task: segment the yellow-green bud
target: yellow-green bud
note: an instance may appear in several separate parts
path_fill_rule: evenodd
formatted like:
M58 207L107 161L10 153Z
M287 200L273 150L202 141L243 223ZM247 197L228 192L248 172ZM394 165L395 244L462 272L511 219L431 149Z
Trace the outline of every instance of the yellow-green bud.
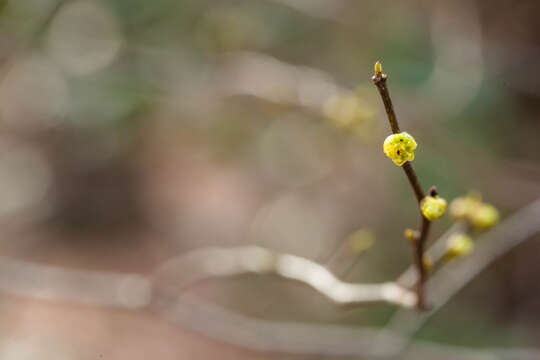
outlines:
M375 241L375 237L372 232L365 229L360 229L351 234L347 238L347 242L349 246L350 251L354 254L359 254L363 253L368 250L372 247Z
M480 195L475 193L471 193L464 197L459 197L453 200L450 205L449 209L452 217L459 220L462 219L469 218L472 213L480 206L482 205L482 200Z
M377 61L374 66L375 75L377 76L381 76L382 74L382 63L379 61Z
M429 271L430 270L433 268L433 261L431 257L427 254L424 254L422 258L423 265L425 269Z
M423 215L427 220L433 221L438 219L446 212L447 203L445 199L438 196L426 196L422 201L420 207Z
M391 135L386 138L383 145L383 150L386 155L398 166L402 166L405 162L414 160L414 152L417 148L417 144L413 137L409 134L405 132L400 133Z
M497 224L499 220L499 213L497 209L492 205L483 203L475 209L475 211L471 213L470 217L470 221L472 225L478 228L482 229L486 229L491 227Z
M467 219L475 228L485 229L489 228L497 224L500 218L498 210L492 205L483 202L479 194L472 193L464 197L459 197L453 200L450 206L450 214L456 219Z
M419 236L419 232L415 230L408 228L406 230L405 228L404 234L405 238L411 242L415 242Z
M451 258L468 255L472 252L474 248L474 244L470 236L462 233L458 233L450 236L447 241L447 256Z
M469 213L469 211L471 203L470 199L466 197L458 197L451 202L449 208L450 214L453 218L458 219L462 219L466 218Z

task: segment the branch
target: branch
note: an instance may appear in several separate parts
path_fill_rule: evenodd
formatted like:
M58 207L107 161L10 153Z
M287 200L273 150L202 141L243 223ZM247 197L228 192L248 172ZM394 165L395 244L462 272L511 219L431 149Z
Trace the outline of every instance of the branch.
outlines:
M127 274L111 272L87 271L67 269L61 267L31 263L26 261L11 259L7 257L0 257L0 291L12 295L28 297L41 300L69 302L98 306L109 306L133 309L145 307L150 303L152 286L149 279L137 274Z
M386 329L392 333L400 333L405 342L394 348L386 347L386 352L399 355L411 342L413 337L431 317L459 292L467 284L491 264L509 251L534 235L540 233L540 198L530 204L517 212L494 228L477 239L478 245L472 255L462 260L453 262L448 264L432 277L427 286L432 298L432 303L429 311L420 315L402 311L398 311L390 321ZM440 253L446 238L451 233L447 232L442 238L435 243L432 247L434 253ZM410 276L402 276L403 279L410 279ZM462 225L456 225L457 230Z
M338 279L322 265L305 258L293 255L278 253L264 248L253 246L224 248L211 247L194 250L176 259L171 260L158 269L155 277L160 285L156 288L168 296L180 294L187 287L196 283L210 278L231 276L248 273L275 274L285 278L298 281L307 284L339 305L384 302L408 308L413 307L417 301L416 295L392 281L378 284L360 284L344 282Z
M363 251L351 253L351 243L345 238L332 253L328 257L326 260L320 263L329 271L344 280L358 262ZM268 297L265 303L262 303L258 310L259 312L264 313L268 312L273 304L280 301L281 297L280 294L275 294L271 297Z
M417 308L422 309L426 308L424 287L428 274L424 264L423 257L425 244L427 240L431 222L420 213L420 233L413 245L413 258L419 275L416 287L418 301ZM378 61L375 65L375 73L372 79L380 94L384 105L393 134L397 134L401 132L394 109L387 85L387 75L382 73L382 64ZM419 181L415 171L411 163L408 160L402 167L405 173L417 200L420 209L420 202L424 199L425 194ZM436 195L436 191L433 187L430 195Z
M375 66L376 68L376 72L372 78L373 83L375 84L381 96L387 115L392 131L395 134L402 132L399 127L390 95L386 83L387 79L387 75L382 73L381 61L378 61Z
M410 162L405 162L402 167L405 173L413 191L419 204L423 199L425 196L424 192L416 174Z
M203 301L197 297L187 294L176 300L173 306L155 306L152 311L167 321L190 331L205 335L213 339L250 350L297 355L337 357L385 358L392 358L392 354L383 354L380 348L372 346L380 339L376 329L356 326L272 321L252 318ZM503 348L473 349L419 341L413 343L411 347L399 355L399 359L408 360L429 358L441 360L454 359L487 360L503 358L514 359L539 359L540 350L532 348ZM393 349L403 344L404 340L400 333L386 332L381 343L384 349L389 348Z

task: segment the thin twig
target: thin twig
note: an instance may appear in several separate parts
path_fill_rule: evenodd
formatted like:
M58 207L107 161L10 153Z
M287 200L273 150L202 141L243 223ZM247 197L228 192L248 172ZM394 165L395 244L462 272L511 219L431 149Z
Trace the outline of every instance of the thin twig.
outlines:
M414 257L418 273L418 280L416 284L416 289L418 301L417 307L420 309L426 309L425 294L424 288L428 277L428 272L425 265L424 260L424 250L427 237L430 228L431 222L428 220L421 214L421 218L420 235L414 246L415 250L415 255Z
M416 285L416 289L418 301L417 308L422 309L426 308L424 289L428 274L423 261L424 249L427 239L431 222L420 213L421 224L419 236L413 244L413 254L414 260L418 273L418 280ZM401 132L394 109L387 85L387 75L382 73L382 67L380 62L377 62L375 66L376 71L372 79L380 94L386 111L393 134L397 134ZM410 162L405 162L402 167L405 173L418 202L419 208L421 203L425 196L424 192L413 167ZM437 191L432 187L432 193Z
M389 91L386 85L387 75L380 72L375 74L372 78L373 83L377 86L383 102L388 118L392 131L395 134L402 132L399 127L393 106ZM376 62L379 64L381 62Z
M407 162L402 165L403 170L406 174L410 184L412 188L417 199L418 203L420 203L425 196L424 192L419 181L415 172L410 162Z

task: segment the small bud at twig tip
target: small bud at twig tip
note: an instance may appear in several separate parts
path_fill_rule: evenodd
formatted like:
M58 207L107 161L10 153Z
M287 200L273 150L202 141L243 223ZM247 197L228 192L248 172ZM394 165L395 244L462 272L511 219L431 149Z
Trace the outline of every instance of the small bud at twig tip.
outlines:
M379 61L377 61L374 66L375 75L379 77L382 76L382 63Z
M437 188L434 186L433 185L430 189L430 193L429 191L430 196L434 197L438 195Z

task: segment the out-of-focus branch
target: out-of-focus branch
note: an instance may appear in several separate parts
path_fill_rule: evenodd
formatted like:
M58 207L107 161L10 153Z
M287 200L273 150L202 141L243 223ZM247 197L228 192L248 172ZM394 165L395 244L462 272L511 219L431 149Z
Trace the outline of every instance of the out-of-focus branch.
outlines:
M102 306L110 306L134 309L144 307L150 302L151 292L151 284L149 279L137 274L128 274L105 272L72 270L54 266L36 264L25 261L12 259L5 257L0 257L0 291L12 295L21 296L50 301L74 302L84 304Z
M162 283L181 292L188 286L205 279L249 273L274 273L280 276L305 283L339 304L350 304L382 301L405 307L413 306L416 301L415 294L393 282L377 284L356 284L344 282L338 279L323 266L308 259L288 254L281 254L259 247L240 247L231 249L213 248L196 249L160 267L154 279L158 284L152 284L151 280L141 275L106 272L72 270L59 267L32 263L0 256L0 291L14 295L46 300L75 302L84 304L130 308L142 308L149 304L152 295L152 288L159 290Z
M210 106L215 106L225 99L232 96L251 96L269 102L298 107L317 114L321 114L325 103L334 96L348 93L353 90L340 84L327 72L308 66L293 65L263 53L242 51L224 54L220 59L219 63L207 69L208 76L199 79L195 79L187 85L181 84L176 96L174 96L174 106L180 105L182 109L198 114Z
M327 99L335 95L351 90L341 85L328 73L316 68L289 64L266 54L254 52L234 52L225 54L222 58L221 64L215 71L211 80L218 95L222 97L238 95L251 95L271 102L286 103L305 107L313 111L319 111ZM206 86L202 91L207 91Z
M162 289L168 289L176 292L188 286L205 279L251 273L268 274L273 273L285 278L305 283L338 304L356 304L378 302L384 302L408 308L416 305L416 294L392 281L378 284L360 284L343 282L337 278L322 265L305 258L289 254L278 253L264 248L253 246L246 247L224 248L204 248L195 250L168 262L159 269L156 276L166 286Z
M312 324L289 322L276 322L251 318L211 304L205 303L200 298L186 294L172 306L155 306L152 311L166 320L181 327L210 337L217 340L251 350L284 353L296 355L327 356L332 358L353 356L365 359L374 358L385 358L378 349L373 347L378 335L376 329L356 326ZM406 360L410 359L429 358L441 360L459 359L467 360L524 359L539 359L540 351L536 349L516 348L494 348L478 350L419 341L413 343L411 347L399 355L399 359ZM383 346L393 348L403 343L404 339L399 334L387 332L384 338Z
M259 319L246 316L203 301L200 298L186 294L175 301L172 307L169 303L159 303L151 309L164 319L183 328L203 334L219 341L254 350L304 355L323 355L340 356L363 355L367 354L376 333L373 329L359 327L321 324L311 324L292 322L278 322ZM167 300L160 297L155 300Z

